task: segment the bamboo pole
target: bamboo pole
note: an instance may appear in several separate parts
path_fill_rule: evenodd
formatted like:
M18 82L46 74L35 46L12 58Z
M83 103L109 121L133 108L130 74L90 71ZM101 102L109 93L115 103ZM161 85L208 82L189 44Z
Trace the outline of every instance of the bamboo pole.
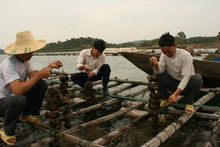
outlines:
M99 103L95 105L90 106L85 108L80 109L76 111L66 115L64 117L60 117L59 120L61 120L67 118L71 118L76 115L81 114L83 114L99 108L109 105L119 102L121 101L117 99L112 99L101 103ZM131 87L133 87L133 85L132 84L128 85L117 90L110 93L117 93L121 91L125 90ZM133 94L138 95L144 92L143 91L143 90L141 90L139 91ZM129 96L128 94L127 96Z
M148 113L136 119L130 123L115 130L100 138L99 138L92 142L93 143L101 145L104 145L109 142L118 137L122 135L128 130L142 121L148 119L150 117L150 113Z
M77 131L79 129L85 128L95 124L103 123L101 122L107 121L114 118L121 116L132 110L137 108L145 104L143 103L139 102L135 104L130 107L123 110L120 110L116 112L103 117L99 118L95 120L93 120L89 122L82 124L78 126L73 127L68 130L67 130L62 133L69 133L75 131ZM141 90L136 92L133 94L136 95L134 94L139 95L141 94L140 91L144 92L142 91L144 90Z
M148 113L150 112L148 111L146 111L138 109L135 109L131 111L126 114L126 116L136 118L138 118L142 116L147 114ZM127 107L123 107L120 109L124 109Z
M77 126L73 127L72 128L65 131L62 133L70 133L80 130L78 129L83 129L91 126L94 125L105 122L106 121L110 120L123 115L130 111L139 107L143 105L143 103L139 103L139 104L134 105L123 110L120 110L116 112L105 116L91 121L85 123Z
M112 83L108 84L108 88L110 88L120 85L122 83L117 82L116 83ZM96 90L100 90L104 87L100 86L96 88L94 89Z
M48 144L53 141L53 139L49 137L45 137L47 138L44 138L40 140L39 140L36 142L31 144L30 147L40 147L46 144Z
M102 80L97 80L99 81L95 81L94 80L93 85L97 85L102 83ZM111 80L117 79L117 77L113 77L109 79L111 83ZM115 82L114 80L113 82Z
M215 87L217 88L201 88L201 90L199 91L204 92L215 92L219 93L220 91L220 87Z
M139 91L128 95L128 97L135 97L137 95L143 94L147 92L148 90L148 88L145 88Z
M172 123L168 126L162 131L159 133L153 138L143 145L141 146L144 147L154 147L158 146L165 141L172 135L186 122L192 117L195 112L191 114L189 114L185 113L179 117L176 121ZM215 94L214 92L210 92L204 96L198 100L198 101L194 103L196 105L203 104L210 100L211 99L215 96ZM198 109L196 106L195 111Z
M125 79L127 80L116 79L112 79L109 81L114 81L122 83L129 83L137 85L148 85L149 83L148 82L138 81L132 81Z
M75 136L67 134L68 133L61 133L60 136L61 139L63 139L68 142L72 144L77 144L78 145L88 147L86 146L91 147L104 147L102 145L98 145L93 143L89 141Z
M62 120L66 118L71 118L75 116L75 115L82 114L86 113L99 108L109 105L119 102L121 101L117 99L113 99L100 103L84 108L78 110L66 115L57 119ZM122 87L117 90L111 92L112 94L116 94L122 91L129 89L130 88L135 86L132 84L128 85L127 85L123 87ZM44 123L44 124L48 124L48 121ZM60 111L56 111L57 114Z
M200 107L199 109L206 112L219 112L220 110L220 109L214 108L210 108ZM184 108L184 106L176 106L176 108ZM213 107L215 107L214 105Z
M219 118L219 115L215 114L205 113L199 112L195 112L195 116L201 118L215 119L215 120ZM182 110L178 110L172 107L169 107L168 110L166 110L167 113L172 114L183 114L186 112Z
M79 104L81 104L85 102L85 101L87 101L82 98L73 98L71 101L70 99L71 103L73 104L70 104L67 106L60 107L59 110L54 111L52 112L53 114L58 113L61 111L65 110L67 108L71 108ZM116 94L123 91L133 87L135 87L135 85L131 84L129 85L127 85L111 92L110 94ZM77 103L72 103L75 99L78 99L77 101L79 102ZM45 112L40 115L45 115L46 112Z
M119 102L119 100L117 99L112 99L101 103L99 103L95 105L90 106L85 108L80 109L71 113L57 119L62 120L68 118L72 118L76 115L83 114L89 112L93 110L95 110L102 107L113 104Z

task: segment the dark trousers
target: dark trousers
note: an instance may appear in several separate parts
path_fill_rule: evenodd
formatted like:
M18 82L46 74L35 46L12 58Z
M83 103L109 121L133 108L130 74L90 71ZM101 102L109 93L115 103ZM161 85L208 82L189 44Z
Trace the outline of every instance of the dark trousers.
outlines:
M22 95L16 95L7 97L0 99L0 117L4 117L4 130L7 135L14 135L18 119L22 113L25 115L29 114L32 115L38 115L45 95L45 93L47 90L47 84L45 81L41 80L39 80L29 91Z
M177 80L171 77L168 73L164 72L164 73L157 75L158 80L159 84L159 89L162 99L167 99L173 92L175 92L180 82L180 81ZM192 104L194 101L195 96L199 93L202 86L203 80L202 82L202 77L200 75L196 74L191 76L189 82L185 88L182 92L181 95L184 95L186 105L187 104ZM172 93L169 93L169 91L172 92Z
M93 81L97 81L101 79L102 79L103 90L106 90L107 88L107 87L109 80L111 70L109 65L107 64L103 64L97 74L97 75L90 78L88 78L87 73L82 72L80 73L76 73L71 75L71 80L76 84L83 88L84 88L85 84L87 80Z

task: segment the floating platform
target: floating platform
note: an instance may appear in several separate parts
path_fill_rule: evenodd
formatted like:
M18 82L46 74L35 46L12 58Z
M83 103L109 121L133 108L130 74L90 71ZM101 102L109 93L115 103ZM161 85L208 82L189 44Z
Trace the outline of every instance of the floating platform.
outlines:
M153 147L161 145L163 143L169 138L181 127L195 115L197 117L209 119L216 123L210 136L205 145L211 145L217 140L220 130L220 114L219 116L220 107L203 105L217 96L220 92L220 88L204 88L200 91L204 94L194 103L196 111L191 114L185 113L181 107L184 107L184 104L171 105L164 108L158 108L157 92L153 91L158 88L155 82L150 82L123 80L116 78L111 78L108 86L110 94L108 97L103 97L102 93L100 92L102 88L100 81L90 83L90 93L80 93L81 88L69 81L70 74L55 72L47 79L48 85L48 91L40 113L41 123L36 125L19 122L16 132L18 146L23 146L27 145L34 147L46 145L50 144L50 146L89 146L93 147L110 146L116 146L118 142L122 147L124 142L123 138L131 132L131 130L147 120L148 119L152 120L148 125L158 132L151 138L147 141L142 143L142 147ZM159 130L156 129L160 124L161 115L173 115L175 119L165 127ZM121 124L114 124L118 123L117 119L123 120ZM3 122L1 122L0 126L3 126ZM0 145L5 145L2 141ZM151 103L157 104L153 106Z

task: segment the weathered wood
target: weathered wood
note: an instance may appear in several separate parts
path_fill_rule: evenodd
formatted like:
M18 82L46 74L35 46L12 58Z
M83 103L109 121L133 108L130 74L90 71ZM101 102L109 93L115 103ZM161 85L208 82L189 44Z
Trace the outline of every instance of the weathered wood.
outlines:
M219 112L220 110L220 109L216 108L214 108L216 106L212 106L214 107L212 108L200 107L199 109L206 112ZM176 106L176 108L184 108L186 106Z
M101 103L99 103L95 105L90 106L85 108L80 109L71 113L57 119L62 120L68 118L72 118L76 115L87 113L94 110L98 109L105 106L113 104L119 102L119 100L117 99L112 99Z
M215 92L219 93L220 91L220 87L215 87L217 88L201 88L200 91L203 92Z
M100 81L94 81L93 84L94 85L102 84L102 80L98 80ZM109 79L111 83L111 80L117 79L117 77L113 77ZM113 82L114 82L114 81L113 80Z
M78 126L73 127L70 129L63 132L65 133L69 133L77 131L80 129L83 129L91 126L94 125L105 122L106 121L110 120L123 115L130 111L139 107L143 105L143 103L138 103L140 104L134 105L123 110L120 110L114 113L107 115L103 117L101 117L97 119L87 122Z
M114 83L107 84L109 85L106 87L110 88L120 85L122 83L116 82ZM104 87L100 86L93 89L100 90Z
M44 123L40 123L38 124L34 124L34 127L49 134L51 133L49 129L45 127L45 124Z
M137 92L135 92L133 93L128 95L128 97L135 97L136 95L140 95L146 93L148 90L148 88L145 88Z
M118 137L122 135L128 130L142 121L148 119L150 117L150 113L148 113L136 119L130 123L115 130L102 137L97 139L98 140L93 141L92 143L103 145L104 145L109 142Z
M136 87L136 85L130 84L128 85L127 85L123 87L121 87L117 89L110 92L110 94L117 94L123 91L127 90L131 88Z
M60 136L60 138L68 142L69 143L78 145L83 146L85 146L88 147L86 146L91 147L104 147L102 145L98 145L93 143L89 141L75 136L67 134L68 133L61 133Z
M191 114L189 114L185 113L181 116L174 122L168 126L162 131L159 133L153 138L143 145L141 146L144 147L154 147L158 146L165 141L172 135L186 122L192 117L195 112ZM197 105L200 105L205 103L211 99L215 96L215 94L214 92L210 92L204 96L198 100L198 101L193 104ZM196 106L195 110L199 109Z
M143 105L144 104L139 102L130 107L126 109L122 110L119 111L103 117L99 118L95 120L93 120L89 122L74 127L69 129L69 130L64 131L65 134L65 132L69 132L76 131L78 129L88 127L92 125L97 124L102 122L107 121L116 117L118 117L125 114L130 111L134 109L138 108L138 107ZM135 95L139 95L140 91L143 91L143 88L142 90L135 92L134 95L135 97Z
M195 116L201 118L216 119L220 118L219 117L219 115L215 114L205 113L199 112L195 112ZM178 110L172 107L169 107L168 110L165 111L165 113L174 114L183 114L186 112L182 110Z
M132 81L125 79L127 80L115 79L110 79L110 81L115 81L121 83L129 83L139 85L148 85L149 83L148 82L136 81Z
M41 147L46 144L48 144L53 141L53 139L49 137L45 137L47 138L44 138L40 140L39 140L36 142L31 144L30 147Z
M220 115L218 119L216 122L216 124L212 132L209 137L208 141L205 143L204 147L213 147L218 146L218 143L215 141L217 141L220 134Z
M84 108L78 110L66 115L57 119L62 120L66 118L71 118L75 116L75 115L82 114L89 112L93 110L95 110L102 107L116 103L120 101L121 100L116 99L112 99L101 103ZM116 94L134 86L133 84L129 84L131 85L127 85L118 89L119 90L112 91L111 94ZM44 123L45 124L49 123L48 122L48 121ZM56 111L57 113L60 111Z
M135 109L131 111L126 114L126 116L136 118L142 117L142 116L147 114L150 112L148 111L141 110L137 109ZM120 109L124 109L127 107L123 107Z
M59 113L61 111L65 110L67 108L71 108L79 104L86 102L87 101L83 99L85 98L72 98L74 99L70 99L70 103L73 103L71 104L70 104L67 106L60 107L59 110L54 111L51 113ZM111 92L109 93L112 94L116 94L123 91L133 87L135 87L135 85L131 84L129 85L127 85L123 87L118 88L118 89ZM45 115L45 113L44 113L40 115Z

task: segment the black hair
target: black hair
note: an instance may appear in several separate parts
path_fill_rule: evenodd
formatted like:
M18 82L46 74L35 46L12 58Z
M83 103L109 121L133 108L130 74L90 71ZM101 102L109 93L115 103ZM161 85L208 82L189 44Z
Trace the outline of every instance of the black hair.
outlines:
M105 42L104 41L100 39L101 40L96 40L93 45L93 47L101 51L104 51L106 47Z
M173 46L175 44L175 40L173 36L168 33L170 32L163 34L159 39L158 43L160 47L171 46Z

